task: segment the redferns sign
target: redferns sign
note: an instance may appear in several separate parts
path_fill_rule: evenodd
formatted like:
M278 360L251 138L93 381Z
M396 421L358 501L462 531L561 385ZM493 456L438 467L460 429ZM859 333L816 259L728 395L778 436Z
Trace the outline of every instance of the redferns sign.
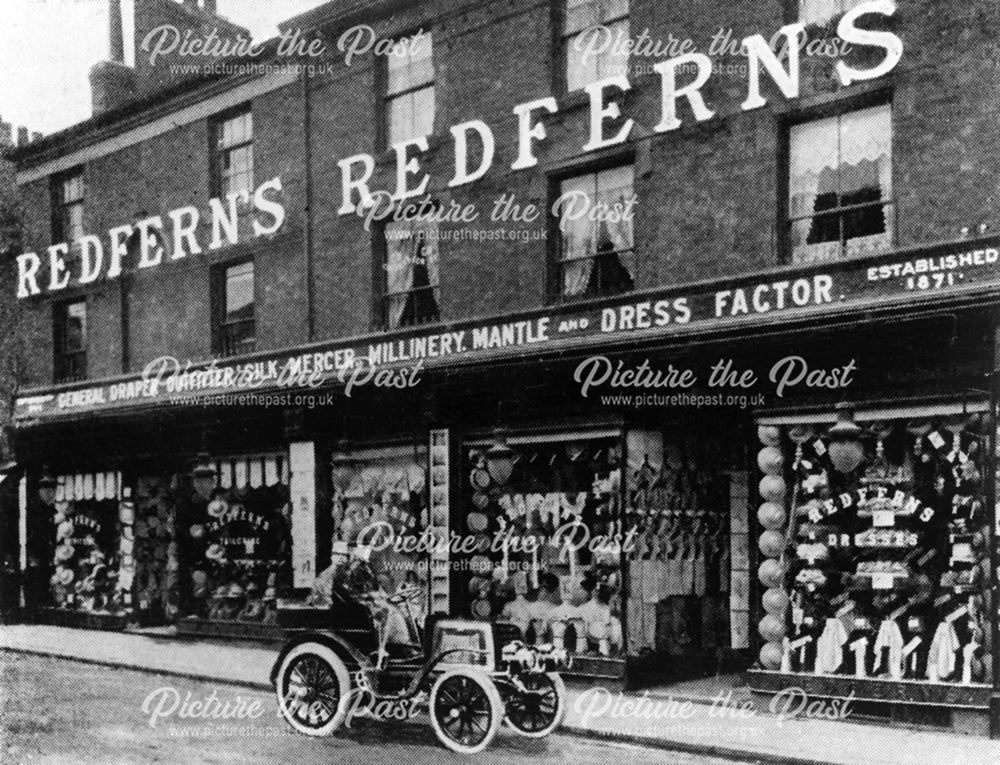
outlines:
M716 117L701 93L713 72L712 60L704 53L692 52L667 59L651 67L660 78L660 122L651 128L655 134L676 131L683 125L677 105L685 100L698 123ZM742 39L747 56L747 97L739 106L744 111L759 109L768 103L760 90L762 68L786 98L798 98L800 87L799 38L805 34L805 25L797 23L783 26L775 37L788 52L784 62L760 33ZM859 18L868 15L892 16L896 5L890 0L873 0L859 4L842 17L836 31L843 43L880 49L883 53L877 64L863 70L838 59L834 68L843 86L884 76L895 68L902 56L903 42L891 32L858 27ZM582 152L592 152L627 143L636 126L633 119L624 119L620 107L609 97L632 88L624 73L585 86L589 99L589 139L581 148ZM454 174L447 186L453 189L479 180L490 170L496 153L496 141L492 129L480 119L452 125ZM516 158L509 168L516 171L536 166L535 143L547 138L542 116L560 111L556 99L549 96L513 106L516 123ZM364 153L340 160L342 203L338 211L342 216L378 204L370 186L377 165L374 156ZM421 172L418 155L429 150L428 136L420 136L394 144L396 185L390 197L397 202L425 195L431 177ZM478 167L469 169L469 147L472 140L477 142L481 155ZM678 85L679 76L694 70L694 78Z
M20 299L118 277L124 268L150 269L238 242L242 212L252 214L252 236L275 234L286 218L280 201L281 181L276 177L257 188L210 201L208 210L186 207L110 229L103 237L87 234L77 244L80 258L69 259L70 243L50 245L45 253L27 252L18 257L17 295ZM398 202L425 195L431 178L421 171L419 155L429 149L428 135L395 143L395 190L372 190L371 185L377 162L367 152L339 160L342 216L378 206L377 195ZM768 103L762 92L762 70L787 100L800 96L800 40L806 28L798 23L783 26L772 39L788 54L781 56L761 33L742 39L747 58L746 98L739 106L744 111L759 109ZM684 101L696 122L708 121L717 115L700 93L714 72L711 58L702 52L688 52L665 60L651 67L660 77L660 120L652 129L654 133L669 133L682 127L679 105ZM896 7L892 0L871 0L856 5L840 19L836 32L846 48L858 46L878 51L867 69L851 65L841 58L835 64L836 75L843 85L880 78L894 69L902 57L903 42L893 33L858 25L863 16L893 16ZM586 154L627 143L636 128L634 119L624 117L613 95L632 89L626 74L619 74L585 86L589 99L589 138L580 150ZM490 126L476 118L450 127L453 143L454 174L446 186L454 188L478 181L490 171L496 155L496 139ZM555 97L547 96L513 106L516 123L516 158L509 168L515 172L537 166L536 145L547 137L544 118L560 111ZM797 294L776 288L765 295L762 291L748 298L754 309L795 299ZM813 285L811 295L825 294L827 285ZM479 157L478 167L469 168L469 153ZM203 242L197 233L207 227L212 234ZM732 295L737 310L742 296Z
M89 234L82 236L77 244L79 253L78 265L71 270L68 260L70 245L65 242L49 246L44 258L33 251L18 256L17 297L24 298L39 295L42 291L57 292L73 284L84 285L103 279L115 279L127 268L147 269L159 266L166 261L176 261L239 243L243 212L252 212L250 228L254 237L274 234L282 227L286 216L284 208L275 198L282 190L281 178L274 178L259 185L252 194L245 190L229 195L226 200L210 199L207 212L188 206L110 229L104 238ZM164 246L164 236L168 235L173 247ZM207 227L209 236L198 237Z

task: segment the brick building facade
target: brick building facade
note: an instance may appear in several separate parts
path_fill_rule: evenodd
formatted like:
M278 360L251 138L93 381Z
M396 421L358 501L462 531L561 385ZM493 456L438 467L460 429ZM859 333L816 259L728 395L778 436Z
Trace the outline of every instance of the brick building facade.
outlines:
M327 3L282 25L322 41L326 52L297 70L272 47L249 64L272 64L265 73L168 77L182 56L139 68L135 99L13 153L26 211L25 248L40 255L39 294L24 298L32 389L18 410L29 539L43 591L59 548L35 488L57 474L61 501L121 500L120 527L151 511L167 531L149 558L166 566L142 581L141 553L118 549L127 595L89 610L219 631L264 632L275 589L305 586L348 539L352 472L408 476L417 525L466 532L515 521L526 497L560 495L563 509L588 493L575 517L609 538L635 527L642 549L504 562L502 581L437 558L452 575L428 576L429 610L518 621L538 634L573 628L581 676L680 681L679 658L706 675L754 667L751 684L765 693L796 673L827 695L856 695L901 717L913 701L932 706L957 727L972 726L989 704L995 615L988 610L993 574L965 575L992 543L987 457L994 427L983 375L992 369L997 242L994 237L1000 131L992 114L997 11L985 2L870 3L856 26L901 39L903 55L886 75L842 86L836 60L870 71L890 53L861 44L837 58L804 48L799 95L787 98L761 65L763 108L743 108L755 62L726 45L801 20L811 41L836 41L838 20L856 3L700 3L671 8L651 0L444 2L388 2ZM900 470L917 453L928 466L959 453L981 480L953 478L937 501L970 507L962 524L923 531L919 548L949 562L914 565L896 549L850 564L838 560L829 524L796 525L798 507L880 482L925 498L920 477L888 481L884 455ZM666 407L580 394L581 365L596 354L627 365L695 367L701 380L690 393L714 395L704 378L719 358L753 369L764 383L778 360L799 355L813 368L858 370L851 383L800 385L757 406ZM160 393L121 393L149 363L165 355L196 365L328 362L319 391L332 393L328 405L233 406L196 400L195 393L227 392L227 385ZM160 265L139 269L141 242L127 233L122 275L79 285L70 259L70 286L51 292L46 248L66 238L65 220L111 245L105 231L190 206L203 213L194 235L205 251L175 259L167 221ZM365 224L359 215L343 213L343 160L363 154L373 157L372 189L395 189L398 164L390 143L430 133L412 184L426 171L436 211L473 204L481 213L474 224ZM207 569L191 530L210 504L236 501L196 487L209 471L226 491L275 489L255 522L284 530L272 564L252 559L238 575ZM627 93L606 89L634 127L622 143L586 152L593 112L576 41L594 24L664 43L663 55L630 57ZM274 234L253 236L251 214L239 218L240 243L211 248L211 200L279 177L284 222ZM888 671L875 644L889 622L937 647L938 611L956 609L968 598L956 642L970 646L965 666L932 668L930 658ZM713 117L698 120L687 97L678 100L679 129L656 132L663 115L663 79L650 67L676 54L687 37L711 57L712 74L700 91ZM548 210L560 193L582 187L615 201L635 195L634 219L563 231ZM492 167L480 180L451 188L456 153L448 127L471 120L486 122L496 139ZM423 382L401 391L370 387L348 395L336 369L367 350L394 370L424 358ZM850 400L864 426L865 463L842 470L827 463L834 403ZM533 111L547 133L531 145L538 165L513 171L519 145L515 105L554 96L558 112ZM404 56L344 55L356 25L369 25L377 39L423 41ZM489 212L503 194L543 212L534 222L489 221ZM488 465L496 426L504 427L518 467L501 478ZM83 348L66 346L73 305L84 305ZM938 609L909 597L925 586L952 592ZM174 8L203 33L212 8ZM982 533L975 561L954 553L966 534ZM878 581L862 596L840 580L847 564L853 577ZM612 75L624 61L600 52L594 71ZM868 640L851 672L847 637ZM560 618L531 617L550 594ZM136 24L154 17L165 0L147 0ZM56 619L87 598L64 595ZM602 129L611 137L624 122L609 116ZM798 548L826 544L818 559Z

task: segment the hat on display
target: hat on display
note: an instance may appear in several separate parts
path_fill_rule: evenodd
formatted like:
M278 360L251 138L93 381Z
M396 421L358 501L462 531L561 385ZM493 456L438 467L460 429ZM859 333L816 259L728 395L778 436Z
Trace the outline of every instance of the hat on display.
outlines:
M64 562L70 560L73 556L75 551L73 546L69 544L62 544L55 550L55 558L56 562Z
M72 569L67 567L58 567L56 574L57 580L63 587L68 586L74 581L74 573Z
M224 562L226 557L224 548L219 543L215 543L210 545L206 552L206 557L217 562Z
M210 516L217 519L223 517L229 508L225 500L221 496L214 499L208 504L207 511Z

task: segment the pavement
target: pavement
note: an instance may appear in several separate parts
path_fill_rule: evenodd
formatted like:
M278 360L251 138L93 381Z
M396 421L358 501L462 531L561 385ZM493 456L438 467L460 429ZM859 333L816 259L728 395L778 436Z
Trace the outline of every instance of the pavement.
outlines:
M570 688L567 713L562 730L576 735L716 757L806 765L985 765L1000 762L1000 742L965 735L883 727L849 720L785 718L731 705L709 703L711 699L684 699L664 694L620 694L596 689ZM0 625L0 650L50 656L97 664L269 690L269 673L276 649L252 643L183 640L168 636L92 631L39 625Z

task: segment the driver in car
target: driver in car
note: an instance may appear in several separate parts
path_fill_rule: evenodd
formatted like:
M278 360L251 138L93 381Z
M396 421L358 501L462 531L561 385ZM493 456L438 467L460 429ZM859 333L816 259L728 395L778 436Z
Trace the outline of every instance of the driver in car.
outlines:
M339 554L335 552L330 566L318 575L308 600L310 605L329 606L334 596L365 604L369 608L384 645L408 648L418 644L419 640L404 612L400 598L391 596L380 583L369 562L355 552L351 554ZM397 594L404 599L410 596L411 587L406 587Z

